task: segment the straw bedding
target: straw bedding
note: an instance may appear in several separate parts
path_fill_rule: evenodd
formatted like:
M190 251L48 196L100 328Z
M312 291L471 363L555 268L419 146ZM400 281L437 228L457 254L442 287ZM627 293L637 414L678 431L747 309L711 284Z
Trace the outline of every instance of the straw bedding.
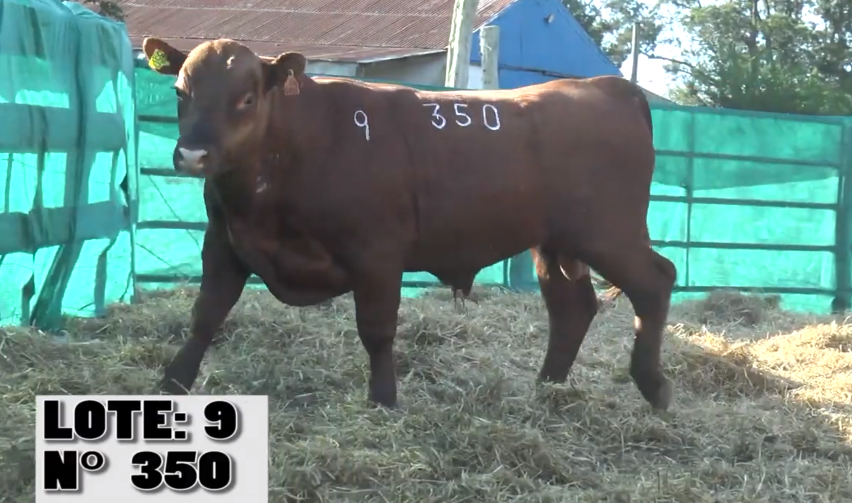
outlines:
M265 292L246 292L204 363L195 393L270 395L270 495L273 502L610 502L852 502L852 324L840 317L801 316L780 310L777 300L722 292L672 308L665 346L666 373L675 380L675 402L668 413L653 414L627 375L633 316L625 297L605 305L593 324L568 383L559 386L534 382L547 343L547 318L539 296L511 294L477 287L465 313L455 313L449 289L402 302L397 349L400 410L375 409L366 404L367 357L356 335L352 297L339 298L327 306L300 309L281 306ZM69 319L65 341L26 329L0 329L0 501L32 502L34 401L36 394L150 394L188 328L193 290L181 289L151 296L137 306L115 306L104 319Z

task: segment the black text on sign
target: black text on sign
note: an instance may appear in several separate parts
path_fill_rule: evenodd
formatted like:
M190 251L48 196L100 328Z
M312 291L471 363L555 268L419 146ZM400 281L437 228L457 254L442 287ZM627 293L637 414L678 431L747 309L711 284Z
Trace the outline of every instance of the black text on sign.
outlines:
M118 501L122 503L149 501L156 495L157 503L176 501L239 501L249 503L266 503L268 495L268 408L266 396L197 396L38 396L36 437L36 503L71 501Z

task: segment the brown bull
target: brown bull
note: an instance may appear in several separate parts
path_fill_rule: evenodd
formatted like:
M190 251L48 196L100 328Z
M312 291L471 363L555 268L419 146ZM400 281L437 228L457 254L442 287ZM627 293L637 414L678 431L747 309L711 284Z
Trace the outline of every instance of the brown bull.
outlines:
M180 137L174 152L175 169L205 178L204 196L209 220L202 251L203 273L189 340L165 370L167 391L175 393L191 388L211 339L239 298L251 271L259 276L279 301L294 306L311 305L351 291L355 298L357 331L370 359L369 399L390 407L398 402L392 345L395 337L403 271L426 271L453 281L528 249L533 250L541 290L549 316L549 343L540 374L541 380L565 381L598 306L587 264L627 295L637 316L630 373L646 401L663 410L669 405L672 387L661 371L661 341L676 273L673 264L648 246L646 220L655 157L649 106L640 88L617 76L558 81L511 90L427 92L396 85L366 83L342 78L312 78L304 74L306 58L294 52L263 60L242 44L228 40L208 41L186 54L157 39L146 39L143 50L160 73L176 75Z

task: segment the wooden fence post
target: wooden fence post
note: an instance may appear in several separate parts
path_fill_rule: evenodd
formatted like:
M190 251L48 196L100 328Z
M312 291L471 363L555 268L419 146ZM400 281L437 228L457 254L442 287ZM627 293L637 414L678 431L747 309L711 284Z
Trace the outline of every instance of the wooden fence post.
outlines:
M482 72L482 89L499 89L499 58L500 30L499 26L485 26L480 29L480 56Z
M455 0L451 25L450 39L447 54L447 64L445 80L445 87L467 88L469 72L471 45L473 26L479 0Z

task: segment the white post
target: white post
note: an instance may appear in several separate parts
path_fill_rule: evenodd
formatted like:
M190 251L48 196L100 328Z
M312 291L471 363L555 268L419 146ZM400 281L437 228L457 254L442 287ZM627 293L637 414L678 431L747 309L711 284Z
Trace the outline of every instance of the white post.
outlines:
M639 24L635 22L633 26L632 39L632 46L631 55L632 63L631 76L630 81L635 84L638 79L638 70L639 48Z
M499 56L500 30L499 26L485 26L480 29L480 48L482 75L482 89L499 89Z
M477 8L478 0L455 0L453 12L447 58L447 66L445 80L445 87L467 88L470 59L472 31Z

